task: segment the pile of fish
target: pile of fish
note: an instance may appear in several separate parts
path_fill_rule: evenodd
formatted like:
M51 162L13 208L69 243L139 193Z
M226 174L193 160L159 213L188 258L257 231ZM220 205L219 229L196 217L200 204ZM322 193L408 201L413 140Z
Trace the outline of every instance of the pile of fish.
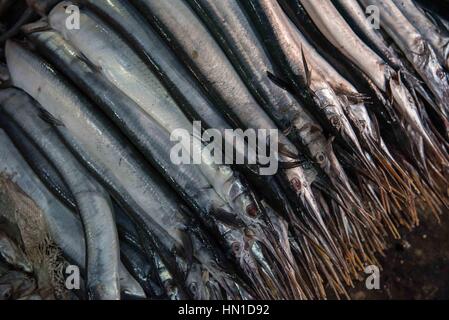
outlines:
M347 291L368 265L375 265L391 239L418 225L421 214L440 216L449 209L449 78L449 14L447 1L359 0L133 0L27 1L27 5L3 0L0 6L2 56L0 102L0 172L16 184L43 212L49 233L68 263L80 267L83 283L79 296L91 299L286 299L347 298ZM213 129L223 137L223 155L229 145L248 159L258 159L258 149L248 144L244 134L225 135L226 129L278 130L277 173L262 175L263 163L215 163L207 151L210 141L192 132L190 145L172 137L178 128L190 132L195 121L201 121L202 129ZM174 163L171 154L180 144L198 164ZM258 144L273 150L273 142L268 138Z

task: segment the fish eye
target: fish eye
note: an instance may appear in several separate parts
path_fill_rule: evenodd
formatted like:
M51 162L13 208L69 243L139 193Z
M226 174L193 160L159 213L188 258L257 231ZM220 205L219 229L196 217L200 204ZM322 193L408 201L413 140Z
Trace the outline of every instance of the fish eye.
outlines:
M197 284L198 283L194 282L190 284L189 288L192 293L195 294L197 293L197 288L198 290L197 285Z
M335 116L330 119L331 120L331 124L334 126L338 129L340 129L341 125L340 117L339 116Z
M291 183L294 189L297 193L300 193L302 190L302 186L303 186L301 182L298 178L293 178L291 181Z
M251 203L251 204L247 206L246 211L248 215L252 217L256 217L258 212L257 206L253 203Z
M240 243L236 242L232 243L232 251L235 253L239 253L241 248Z
M319 153L317 157L316 158L317 162L321 164L324 163L325 159L326 159L323 153Z

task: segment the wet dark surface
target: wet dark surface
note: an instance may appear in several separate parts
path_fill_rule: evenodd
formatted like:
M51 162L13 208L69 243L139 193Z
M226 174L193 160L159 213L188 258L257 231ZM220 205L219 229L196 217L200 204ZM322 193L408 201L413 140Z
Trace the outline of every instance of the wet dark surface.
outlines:
M434 217L423 218L418 228L411 232L404 232L402 240L393 240L391 249L386 252L386 257L379 259L382 266L380 272L380 290L368 290L365 285L365 281L359 282L350 293L352 299L418 299L422 300L433 299L449 300L449 211L441 219L439 224Z

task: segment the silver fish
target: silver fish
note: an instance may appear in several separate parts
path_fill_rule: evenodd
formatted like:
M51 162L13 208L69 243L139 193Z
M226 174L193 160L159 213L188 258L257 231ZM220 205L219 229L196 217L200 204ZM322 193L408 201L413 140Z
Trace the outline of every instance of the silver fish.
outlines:
M386 2L374 0L365 0L361 2L365 5L375 5L382 9L383 13L381 21L381 26L389 35L401 49L404 54L427 85L435 97L443 121L447 121L449 113L448 100L449 102L449 80L447 74L440 64L434 50L424 36L419 33L419 32L393 2Z
M395 4L412 24L415 26L424 38L433 48L441 64L442 65L449 69L449 33L443 29L436 26L415 3L414 1L408 1L392 0Z
M87 172L64 145L57 135L56 131L47 123L39 117L39 106L35 105L31 98L21 91L13 90L7 92L3 91L8 97L2 104L2 111L10 120L15 122L32 140L42 150L52 150L48 154L49 159L59 171L75 198L83 224L87 247L86 251L87 271L87 287L89 296L93 299L115 300L120 298L118 269L119 261L119 255L118 238L109 197L104 190ZM97 247L101 245L101 251Z
M178 204L178 200L153 169L146 164L137 153L105 118L48 64L16 43L9 42L7 46L7 55L14 83L26 91L43 104L52 117L55 124L64 123L56 127L72 151L76 152L82 161L109 190L117 201L145 229L145 237L153 245L158 246L159 253L174 275L189 290L193 297L208 297L207 287L199 273L203 267L210 271L214 281L230 284L226 286L230 295L235 294L232 277L225 270L227 263L221 260L219 250L212 251L206 240L191 227L187 216ZM185 258L178 256L174 257L173 252L185 252ZM198 263L202 266L194 270L188 266ZM28 73L26 79L21 76ZM189 247L194 250L192 256ZM29 81L31 76L36 81ZM185 273L186 278L180 274Z

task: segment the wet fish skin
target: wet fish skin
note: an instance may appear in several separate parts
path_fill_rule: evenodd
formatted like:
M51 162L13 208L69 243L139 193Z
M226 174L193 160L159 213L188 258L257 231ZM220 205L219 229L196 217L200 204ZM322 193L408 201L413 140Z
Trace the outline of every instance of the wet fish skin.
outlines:
M119 263L118 238L112 213L110 199L103 188L90 176L63 144L50 124L46 123L39 115L39 107L25 93L15 90L8 101L4 102L2 110L10 120L15 122L41 150L52 150L47 153L49 159L61 175L74 196L76 201L85 231L85 236L87 247L87 267L87 287L90 298L97 299L120 300L118 268ZM102 250L97 250L99 245Z
M55 196L71 210L73 214L65 210L60 210L57 219L54 217L48 217L52 222L49 224L51 228L50 233L63 252L65 258L81 268L82 272L85 273L85 250L84 237L81 224L79 220L75 218L76 206L76 201L57 171L54 167L45 157L29 140L21 130L11 121L2 121L5 117L0 117L1 127L6 131L9 137L29 165L40 180ZM120 289L123 294L142 299L145 295L142 289L131 276L121 262L119 268ZM50 184L45 184L47 180L51 182ZM114 208L118 205L113 203ZM19 149L19 145L24 147ZM36 172L35 167L39 168ZM59 241L64 238L63 242ZM0 96L4 95L1 92Z
M56 197L71 210L76 210L76 203L73 196L67 187L60 175L51 163L45 157L29 140L20 129L11 121L2 121L1 126L8 134L19 151L36 174L48 189L53 192ZM2 120L0 116L0 121Z
M169 157L171 149L175 146L175 142L170 141L168 132L146 113L135 102L96 71L85 62L82 55L55 31L45 31L28 34L28 36L48 59L58 66L76 83L81 87L84 91L110 117L135 144L145 156L176 188L189 197L190 201L197 201L196 205L200 206L201 210L208 210L211 205L211 200L214 196L210 191L206 191L208 183L200 172L190 165L174 165ZM200 194L199 190L203 190Z
M255 128L276 129L276 126L260 107L248 91L228 60L215 41L187 5L179 1L173 1L169 3L155 3L141 0L135 1L136 5L146 13L154 18L159 15L153 22L159 21L156 27L160 32L169 36L170 32L179 32L175 36L173 33L170 43L177 47L177 52L185 52L180 55L190 68L195 76L201 81L204 89L211 93L209 96L221 101L214 101L217 105L229 111L233 119L238 119L241 128ZM280 143L284 144L287 149L291 148L293 153L298 153L290 142L282 135L280 137ZM200 59L193 59L187 56L192 50L199 53L201 51ZM185 24L185 28L174 29L174 21L178 19ZM189 40L181 35L191 25L195 32L189 33ZM187 46L194 45L188 51L181 48L182 44ZM204 63L208 54L214 63ZM170 28L170 31L165 33L164 28ZM169 12L177 13L176 18ZM165 19L165 27L162 24L162 19ZM203 68L200 70L192 70L195 68ZM215 81L212 81L210 77L215 77ZM183 43L174 43L181 40ZM198 49L202 46L203 50ZM210 73L205 71L209 69Z
M221 2L202 0L189 0L188 2L192 8L202 20L211 32L224 51L259 103L265 110L277 123L282 128L286 128L294 121L292 111L298 109L298 102L285 91L272 82L268 77L267 72L276 73L275 68L268 59L247 17L244 12L240 7L237 1L231 1Z
M121 205L128 210L130 210L134 207L139 209L139 206L134 204L131 199L126 198L127 193L124 189L119 189L120 184L115 185L110 181L114 181L109 176L112 174L107 171L103 171L106 169L99 170L98 166L93 166L98 162L96 161L88 160L92 157L87 153L82 154L84 162L87 163L89 168L94 172L96 172L97 177L102 178L102 182L108 183L108 187L110 187L110 191L114 193L114 195L119 201L120 205ZM22 57L34 58L34 60L28 60L35 63L34 67L43 68L42 70L48 72L43 74L49 76L48 80L59 80L58 84L70 92L72 95L67 94L67 96L77 100L82 96L68 86L67 83L60 79L52 79L57 74L50 65L46 64L31 53L22 48L17 45L16 46L12 45L13 49L20 50L17 52L22 53ZM80 152L83 150L77 143L70 135L66 134L65 138L70 142L72 142L74 151ZM132 149L126 147L125 139L124 141L123 137L120 141L124 144L118 144L124 146L123 150L128 152ZM75 130L72 132L79 134L87 130ZM88 116L92 116L92 111L86 115ZM112 130L112 127L109 122L104 122L109 125ZM87 103L84 99L80 100L85 104ZM108 181L105 181L104 177L108 177ZM15 55L12 57L20 57L19 55ZM82 105L81 102L75 105ZM64 115L71 115L69 112ZM101 133L108 130L104 130L99 132ZM17 75L20 76L19 69ZM105 119L100 117L100 119L104 121ZM90 122L81 122L85 124ZM36 76L40 75L36 72ZM27 88L32 90L32 87ZM142 218L143 221L147 221L146 220ZM107 143L102 145L108 145ZM105 159L111 159L109 157ZM138 156L137 159L141 159ZM120 195L123 198L119 198ZM26 86L27 82L24 83ZM92 108L94 106L89 106ZM101 138L103 136L98 136ZM121 137L120 135L117 137Z
M339 14L337 10L330 2L318 0L319 1L301 1L314 22L327 38L345 55L364 71L381 90L389 95L397 106L405 103L410 106L401 109L402 111L413 112L418 109L412 95L401 81L393 80L400 78L394 70L384 63L380 57L376 54L365 44L360 40L350 27ZM427 147L432 151L440 163L446 162L441 156L441 152L438 152L438 145L431 142L427 133L420 129L418 132L426 142ZM409 120L415 128L423 126L412 122L420 118L415 115L410 115ZM381 2L376 2L376 4L384 6L390 5L393 3ZM371 4L375 2L363 0L365 4ZM332 30L339 30L339 33L332 32ZM420 162L427 161L422 159ZM406 30L410 31L410 27ZM445 88L447 85L443 83ZM393 111L398 113L398 110ZM413 157L419 159L414 155Z
M426 40L399 9L394 2L390 2L386 3L381 1L371 0L367 1L365 0L361 2L365 5L376 5L385 10L381 23L382 27L401 49L404 54L427 85L433 94L435 98L447 127L447 118L449 111L448 105L449 97L449 81L447 73L444 71L437 58L435 52L431 46Z
M338 161L331 148L327 147L328 143L319 125L304 108L285 90L277 86L266 74L266 70L275 70L256 34L252 29L252 25L240 7L237 1L230 1L220 2L205 0L192 0L188 1L209 28L228 56L258 101L278 124L281 128L290 130L292 135L296 134L303 145L301 149L307 148L309 154L315 161L334 182L328 185L342 185L346 190L341 195L344 199L352 190L349 180ZM352 196L357 206L363 207L354 192ZM315 54L310 54L310 59L314 59Z
M70 77L76 82L81 84L89 94L118 124L140 148L147 157L175 186L183 194L187 196L186 200L199 209L203 217L207 217L207 211L212 212L216 209L229 210L208 185L207 181L202 178L202 173L197 170L195 166L187 165L174 165L169 157L173 143L169 141L167 132L161 128L130 99L105 81L102 77L89 68L75 53L76 49L72 48L59 36L52 32L47 31L43 33L37 33L30 35L46 54L59 66L65 66L64 71L71 72ZM232 187L235 183L231 182L233 173L221 168L220 173L225 176L225 184L217 186L221 190L233 189ZM228 191L232 199L226 199L232 204L242 201L240 207L245 207L249 206L244 194L233 194L234 190ZM207 218L206 223L216 229L215 222ZM242 242L242 248L247 247ZM226 184L231 183L231 188ZM240 235L238 238L245 239Z
M104 2L89 0L85 0L81 2L86 5L97 13L116 28L121 34L125 36L129 44L134 48L141 58L159 77L167 89L177 102L186 114L190 114L193 120L201 120L205 124L207 128L213 128L219 131L226 137L224 130L232 128L231 124L227 123L217 109L205 95L200 87L196 84L196 80L167 46L162 42L160 38L143 18L127 1L115 0ZM235 146L246 145L237 143ZM230 180L226 178L222 180L229 181ZM247 152L254 152L251 149ZM263 178L263 183L267 183ZM268 184L273 183L268 180Z
M337 9L329 2L318 0L320 1L300 1L313 21L325 36L330 41L348 57L354 62L359 65L362 70L371 77L374 82L380 89L385 90L386 86L386 81L384 77L385 73L385 62L358 38L349 26L338 13ZM338 35L333 33L331 29L331 24L341 32ZM326 16L335 18L331 21L322 19ZM360 65L359 61L365 61ZM322 6L322 11L318 8Z
M267 75L267 71L274 72L275 66L271 63L244 12L240 7L237 1L218 2L199 0L188 1L212 32L234 66L260 104L282 130L291 130L290 137L296 137L292 141L298 141L297 134L301 142L308 140L318 139L320 128L316 124L316 135L297 129L314 125L314 121L293 96L274 83ZM310 155L315 161L318 154L314 152ZM226 22L225 26L220 25L222 21ZM298 146L300 150L306 146Z
M49 25L56 30L85 56L106 78L130 97L146 112L171 134L173 128L192 128L191 124L173 100L161 83L153 73L115 32L92 12L87 9L80 9L80 29L66 29L65 22L68 16L64 8L73 2L65 1L58 4L49 14ZM84 39L89 36L97 41L86 43ZM108 56L109 62L104 61L103 56Z
M53 113L65 125L56 127L70 148L99 181L108 187L109 191L136 223L145 228L145 238L151 245L156 247L167 266L179 282L184 284L185 278L181 275L187 269L181 257L174 258L173 252L179 252L179 248L183 248L183 234L190 233L193 238L195 255L204 267L209 268L214 277L228 281L227 273L223 271L227 263L221 259L219 250L206 244L203 238L198 238L199 233L193 234L186 217L179 207L179 200L154 171L129 144L111 123L91 105L49 65L30 52L17 44L10 43L7 51L15 54L8 54L13 76L16 85L19 85L39 99L45 94L45 108ZM37 81L31 82L21 77L20 68L26 68L28 76L34 77ZM44 91L46 82L52 91ZM58 97L64 97L62 103ZM199 286L202 291L204 286Z
M161 299L163 296L163 292L162 290L152 276L155 271L152 265L146 261L144 256L134 248L125 241L121 241L120 246L121 253L123 261L134 277L144 289L149 299Z
M310 54L304 50L296 34L297 32L293 24L287 17L280 6L274 2L259 1L250 3L249 10L253 15L262 36L273 59L282 67L283 73L293 85L296 93L302 97L303 105L309 107L309 110L321 124L323 128L329 128L342 145L346 145L360 153L360 147L348 120L344 114L342 105L335 93L319 71L308 63Z
M98 94L98 90L88 90L93 87L92 83L84 86L90 97L94 96L95 100L103 106L118 100L117 104L132 104L127 102L125 94L129 95L147 114L170 133L180 129L192 131L192 125L182 112L156 77L145 66L126 44L115 35L111 29L93 16L88 11L80 13L83 27L77 31L69 31L65 29L63 22L67 14L60 9L67 5L65 1L53 9L50 15L50 24L60 31L66 38L71 40L91 62L101 68L102 72L117 88L122 90L124 94L115 93L115 99L111 99L105 94ZM214 165L207 152L203 152L205 147L199 142L194 144L193 155L200 154L203 159L198 167L219 195L234 209L239 213L246 214L247 204L232 200L226 185L239 184L238 178L234 176L230 167L222 165ZM132 121L125 120L126 116L120 116L120 122L126 126L128 136L133 129L132 136L133 140L137 140L140 148L145 150L147 155L151 149L144 142L152 135L154 140L157 135L139 133L143 130L135 127L139 124L138 120L144 116L142 112ZM72 76L78 77L76 82L86 83L86 80L82 73L92 76L96 72L87 70L87 66L82 67L78 64L68 70L79 67ZM83 38L89 36L96 39L97 46L87 45ZM75 51L69 48L65 48L66 53L65 64L69 63L68 53ZM137 113L138 106L133 105L126 108ZM103 82L94 86L98 88L101 84L104 92L107 85ZM116 116L123 107L116 107L113 115ZM190 175L196 177L202 174L197 172ZM109 34L108 40L101 37L105 34ZM152 101L151 106L146 106L146 101ZM202 184L200 188L207 189L207 184ZM189 144L184 146L188 151L191 146ZM185 166L191 170L196 170L191 166ZM210 194L209 197L202 197L212 199L214 195ZM62 40L54 40L61 45ZM121 71L128 66L127 72ZM107 63L103 56L108 56ZM72 60L76 59L72 53ZM166 163L171 164L168 158ZM103 55L97 54L104 51ZM147 125L141 125L142 129ZM54 43L49 45L58 46ZM111 115L110 109L106 108ZM177 171L168 170L172 173ZM165 175L170 177L170 173Z
M62 251L69 257L78 255L77 250L72 251L73 243L83 243L84 239L80 239L75 236L77 230L81 230L81 226L79 222L77 227L68 221L75 220L75 219L70 211L55 198L46 188L28 165L5 132L6 131L0 130L0 142L3 150L8 150L8 152L3 153L0 170L4 174L10 177L24 193L34 201L44 214L44 218L49 229L50 236Z
M254 183L264 185L263 191L268 198L277 203L277 208L282 208L283 204L278 202L279 198L279 195L274 195L272 191L276 189L276 186L272 186L271 185L274 183L273 180L268 177L259 177L255 176L252 169L244 172L250 175L251 179ZM231 125L225 124L221 121L214 121L217 125L218 130L223 133L224 129L231 128ZM136 1L135 3L138 8L147 13L147 16L151 16L151 15L146 7L144 2ZM238 126L236 121L234 121L232 117L230 119L228 116L229 123L234 127ZM162 54L158 58L159 61L163 61L166 55ZM182 82L177 82L178 86L183 86ZM246 155L245 151L238 151L242 154ZM152 53L156 48L152 47L151 49ZM207 117L204 119L207 124L208 122ZM238 145L244 146L247 144L243 143ZM195 99L189 96L188 99ZM191 100L193 104L195 104L194 100ZM267 191L267 186L271 186ZM188 91L191 89L187 89L183 91ZM161 62L160 66L164 65ZM168 66L167 70L171 68ZM147 50L151 50L148 47ZM221 111L224 111L223 107ZM312 177L315 174L311 174ZM158 45L157 47L162 47ZM248 150L252 152L254 151ZM250 152L249 158L251 154ZM172 73L169 74L172 75Z
M187 5L180 1L161 2L141 1L135 1L136 5L151 18L153 24L160 34L164 35L173 48L190 68L202 84L204 89L217 100L218 104L231 113L241 123L243 128L252 128L275 129L276 125L265 113L253 98L219 46ZM283 178L294 192L289 193L291 199L301 204L303 209L309 213L320 227L320 229L325 229L320 220L320 214L310 186L317 173L312 174L307 178L302 168L294 167L286 170ZM293 154L298 154L297 150L285 136L281 135L280 142L286 149L291 150ZM289 160L284 160L288 164ZM312 167L310 171L314 171Z
M186 115L193 121L201 120L202 126L208 129L213 128L219 131L225 139L225 143L234 143L234 139L228 140L224 130L237 127L236 123L230 123L225 120L220 111L205 94L189 71L166 45L146 21L128 1L116 0L106 1L83 0L82 3L112 25L126 39L143 61L158 77ZM254 166L239 166L254 183L262 185L265 196L269 197L271 203L277 203L277 195L272 194L275 187L269 187L275 182L269 177L253 174L259 170ZM236 139L243 143L235 143L236 152L243 154L246 159L256 158L255 151L245 143L243 137L237 135ZM283 207L280 202L277 207Z
M370 44L377 53L395 69L399 69L403 67L403 63L402 62L394 50L386 44L378 33L369 23L364 12L357 1L345 0L333 0L334 5L345 14L345 17L358 34L364 36L368 41L364 41Z
M368 111L367 106L370 101L365 95L360 94L356 88L347 80L321 55L325 41L321 40L320 52L309 43L310 33L308 38L301 33L306 31L305 25L308 25L310 32L311 22L308 22L302 7L296 2L292 2L293 7L283 6L284 9L298 28L302 27L301 32L296 32L297 37L301 38L302 47L309 53L309 63L320 70L326 77L341 99L346 102L347 108L344 110L351 122L351 124L370 158L386 172L379 177L388 177L384 182L386 186L393 185L397 188L401 189L404 195L410 194L408 181L409 177L405 174L406 170L394 159L384 140L379 135L376 123L372 119L377 120ZM410 203L411 199L409 196L403 201L405 206ZM311 30L314 35L313 41L317 39L316 30ZM353 70L358 70L353 66L345 66ZM355 3L351 2L348 4L352 5ZM361 92L365 91L362 87ZM389 176L393 174L391 178Z
M242 128L251 128L276 129L276 126L260 107L248 91L228 60L215 41L187 5L180 1L172 1L168 3L144 1L139 1L134 2L145 12L154 18L153 22L157 23L160 32L172 38L170 42L178 52L183 52L181 55L189 66L202 83L205 89L214 91L212 95L222 101L217 103L225 108L232 109L232 113L238 113L237 118L245 123ZM295 191L312 203L309 206L313 207L313 199L304 172L299 168L287 170L288 181L296 179L304 183L294 185L300 189ZM297 150L284 136L280 134L280 143L295 154ZM187 56L193 52L201 52L199 57ZM180 22L186 25L182 28L178 27ZM196 31L184 34L188 29ZM179 32L175 35L169 35L174 32ZM202 70L193 70L197 68ZM169 33L166 29L170 29Z
M160 158L162 153L168 156L161 162L155 166L165 168L174 167L171 169L164 169L166 177L173 177L175 171L179 177L176 177L177 189L183 190L185 185L189 187L182 193L187 194L196 207L204 208L212 213L211 218L215 218L213 213L218 209L224 212L228 211L230 215L234 211L240 215L247 225L247 228L252 229L252 225L260 224L262 221L257 218L252 220L251 214L257 216L257 212L250 212L250 210L259 210L255 204L251 194L247 188L228 166L201 165L203 171L209 179L209 182L219 194L232 208L227 208L223 205L219 205L220 201L211 192L213 191L207 188L207 183L201 183L199 179L202 173L194 173L194 167L190 166L184 166L187 173L187 181L182 176L178 165L175 168L168 157L170 148L168 143L160 143L159 150L156 154ZM252 246L246 239L242 231L232 230L218 226L219 232L226 236L225 242L227 247L231 248L234 242L242 243L238 246L244 251L251 250ZM78 67L78 74L76 82L81 83L85 83L89 76L92 78L92 71L86 72L86 66L84 66L84 76ZM146 137L142 140L147 142L145 147L146 155L156 148L147 146L149 141L153 137L162 135L148 133ZM59 59L57 65L66 65L67 69L71 70L80 65L73 62L73 60L69 63L67 57L64 62ZM136 125L131 126L133 131L141 134L148 131L148 122L147 125L143 125L140 130ZM95 93L98 92L98 84L102 82L97 80L85 85L86 88L96 87ZM126 105L121 108L116 108L113 114L123 114ZM57 26L56 18L56 13L52 12L50 22ZM238 252L247 259L251 259L251 252ZM212 228L217 230L216 222L212 222ZM206 205L203 205L199 199L206 199ZM141 115L137 118L143 121L144 115ZM102 70L111 67L102 65ZM97 93L94 100L99 101ZM129 118L127 113L122 119ZM259 239L264 240L264 236L260 235ZM134 134L133 140L136 140L137 134ZM180 179L187 182L178 183ZM217 220L219 225L221 222L218 217ZM211 225L211 222L206 221L206 224ZM241 257L237 257L238 261L243 259ZM52 48L46 48L49 50L43 50L48 52ZM120 99L112 99L115 101L120 101ZM104 96L110 97L110 95L104 94ZM75 50L65 50L72 52ZM62 52L59 49L55 51ZM90 93L91 98L93 93ZM235 235L231 236L232 232ZM92 55L87 56L92 57Z
M143 16L127 1L117 0L113 0L106 2L101 2L93 0L82 0L81 3L85 5L121 32L140 57L152 71L156 73L167 89L185 113L189 115L191 120L202 120L204 126L208 128L213 128L221 130L232 128L222 117L217 109L205 96L194 78L187 69L164 43L147 22Z

